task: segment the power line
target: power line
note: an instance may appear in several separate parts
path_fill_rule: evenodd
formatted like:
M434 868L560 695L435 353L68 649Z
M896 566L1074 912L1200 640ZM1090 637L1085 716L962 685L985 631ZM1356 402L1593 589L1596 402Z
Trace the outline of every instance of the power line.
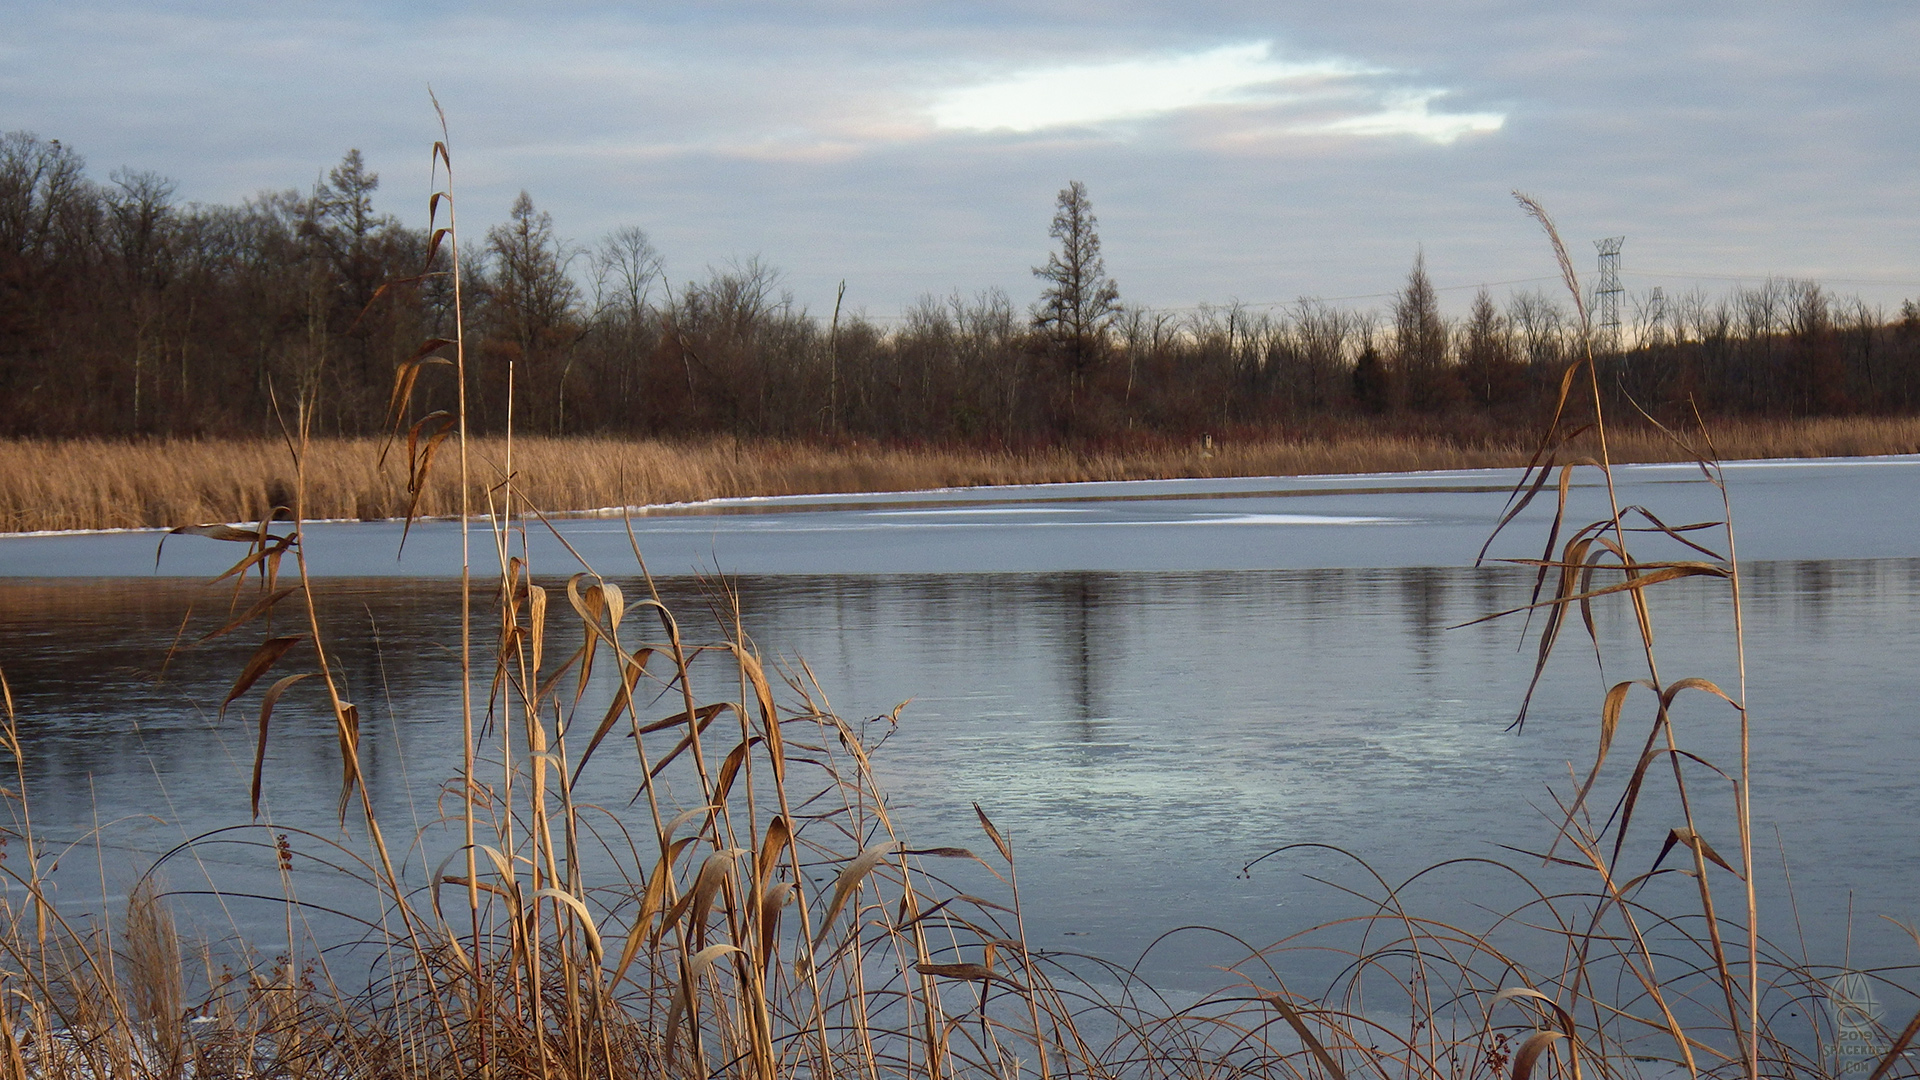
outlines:
M1742 282L1774 280L1808 281L1825 285L1871 285L1920 288L1920 281L1819 277L1783 274L1715 274L1667 270L1635 270L1623 277ZM1400 295L1400 289L1372 293L1331 296L1306 295L1290 300L1209 302L1171 306L1149 306L1146 310L1172 313L1222 309L1237 306L1244 309L1271 309L1289 307L1302 302L1330 303L1393 298ZM1539 283L1561 280L1556 274L1522 278L1434 287L1434 292L1445 293ZM907 321L906 313L878 315L864 312L857 316L870 323L898 323ZM1607 279L1603 268L1597 294L1602 300L1600 326L1604 329L1607 324L1604 308Z
M1399 289L1381 292L1335 296L1304 295L1293 300L1249 302L1241 301L1225 304L1212 303L1150 308L1155 311L1193 311L1205 308L1219 308L1237 305L1244 308L1270 308L1291 306L1304 301L1327 303L1397 297L1402 293ZM1526 278L1435 287L1434 292L1452 292L1560 280L1556 274Z
M1695 279L1742 282L1747 281L1786 280L1809 281L1821 284L1852 285L1873 285L1907 287L1920 287L1920 281L1904 280L1844 278L1779 273L1757 274L1718 274L1697 272L1645 270L1636 269L1631 276L1673 279Z
M1291 300L1208 302L1187 305L1167 306L1149 306L1147 310L1158 312L1185 312L1233 307L1267 309L1289 307L1302 302L1333 303L1357 300L1392 298L1400 295L1400 289L1373 293L1332 296L1304 295ZM1556 274L1523 278L1434 287L1434 292L1455 292L1561 280ZM898 322L907 319L906 314L880 315L862 313L859 317L870 322Z

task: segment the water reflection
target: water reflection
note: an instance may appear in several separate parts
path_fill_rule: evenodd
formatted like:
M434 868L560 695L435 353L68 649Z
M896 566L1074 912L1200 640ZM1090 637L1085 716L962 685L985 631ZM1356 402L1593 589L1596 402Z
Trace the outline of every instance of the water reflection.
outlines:
M980 802L1015 839L1036 940L1130 954L1172 925L1199 920L1268 940L1341 910L1338 898L1303 876L1305 861L1240 878L1239 866L1264 851L1298 841L1341 844L1393 877L1455 855L1506 856L1499 844L1534 848L1546 834L1547 787L1592 761L1596 707L1608 680L1630 677L1632 617L1624 604L1599 604L1594 615L1610 666L1603 677L1576 631L1552 666L1523 734L1507 730L1534 660L1513 622L1445 628L1526 600L1533 576L1514 568L750 578L738 583L749 631L763 651L797 675L802 658L843 716L883 717L911 698L877 758L897 816L919 843L978 845L970 804ZM18 704L37 823L46 839L77 840L105 821L109 862L133 869L186 837L245 820L258 688L220 720L216 708L260 633L197 642L226 615L228 594L167 581L0 581L0 660ZM1920 814L1911 657L1920 641L1920 560L1753 564L1747 575L1750 692L1760 732L1756 760L1761 835L1780 831L1812 949L1844 949L1846 897L1855 899L1854 953L1893 946L1866 912L1913 920L1920 845L1906 824ZM367 789L392 823L431 823L439 785L459 761L457 585L345 579L326 583L318 608L351 698L361 704ZM271 821L338 834L336 737L305 687L276 714L266 790ZM1737 682L1725 590L1686 582L1655 599L1666 672ZM1690 702L1675 712L1694 749L1709 757L1733 752L1724 717ZM633 790L613 759L590 773L582 797L620 807ZM664 586L696 637L712 597L678 579ZM1853 835L1874 857L1856 859L1831 841ZM211 860L209 876L244 874L240 857L230 866ZM1777 867L1761 885L1783 901Z

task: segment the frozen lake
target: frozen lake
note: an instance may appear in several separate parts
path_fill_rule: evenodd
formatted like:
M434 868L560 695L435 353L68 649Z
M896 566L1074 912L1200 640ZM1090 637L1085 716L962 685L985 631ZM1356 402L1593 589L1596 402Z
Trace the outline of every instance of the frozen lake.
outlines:
M1517 469L1361 476L1117 482L731 500L655 509L631 519L642 552L656 576L719 571L736 575L1031 573L1366 568L1470 565L1519 474ZM1758 561L1920 557L1912 511L1920 502L1920 457L1742 462L1727 466L1744 558ZM227 546L181 537L167 542L156 569L157 531L0 537L0 577L212 576L232 558ZM403 553L398 523L320 523L307 527L309 570L323 576L458 576L460 546L458 525L443 521L415 524ZM1671 524L1719 517L1719 498L1691 465L1641 465L1617 469L1619 501L1649 506ZM594 567L610 575L632 572L634 562L624 522L617 517L556 519L555 530ZM527 531L534 564L553 574L577 570L566 548L536 524ZM1547 493L1494 555L1537 555ZM1572 513L1584 521L1603 509L1603 493L1590 476L1579 478ZM475 539L477 574L488 568L484 539Z
M897 814L917 843L980 845L969 804L978 800L1015 837L1035 942L1129 959L1163 930L1201 921L1265 942L1347 909L1307 874L1344 874L1328 853L1243 865L1283 843L1339 844L1394 878L1455 855L1516 859L1499 845L1536 848L1549 836L1547 787L1590 763L1604 686L1633 674L1627 607L1597 606L1608 679L1579 634L1566 640L1523 732L1508 730L1533 663L1517 621L1447 627L1525 600L1531 578L1514 567L1470 568L1515 477L1502 471L1385 476L1153 482L752 500L653 511L631 520L648 565L699 637L697 571L738 575L749 631L769 657L806 660L843 716L873 718L912 698L876 757ZM1730 465L1745 582L1762 898L1788 939L1786 865L1808 955L1826 962L1911 962L1913 944L1878 916L1919 918L1920 741L1915 740L1920 636L1920 458ZM156 533L0 538L0 660L20 707L38 828L74 841L102 821L109 866L138 867L183 839L246 820L252 724L212 713L252 643L206 646L157 671L190 606L215 603L196 582L230 563L237 545L174 537L154 571ZM351 692L363 705L369 787L390 821L422 820L457 759L458 527L432 521L416 526L402 559L394 524L320 524L307 528L307 554ZM1665 673L1737 682L1725 584L1700 580L1654 593ZM273 821L329 830L338 777L332 728L308 715L275 735L267 791ZM1677 524L1718 516L1718 496L1690 466L1623 467L1618 496ZM570 518L555 525L593 568L638 590L625 524L614 518ZM175 889L252 881L260 867L216 850L171 872ZM1208 984L1225 954L1197 946L1156 953L1148 966L1164 979ZM1731 761L1726 712L1695 705L1679 714L1696 753ZM1473 873L1461 869L1426 886L1436 911L1499 905ZM529 532L536 579L555 586L577 567L557 540ZM1538 556L1544 518L1530 510L1493 553ZM633 791L612 776L582 796L622 805ZM1572 516L1584 522L1603 506L1599 488L1581 484ZM1641 839L1657 844L1672 808L1654 801ZM1727 816L1709 810L1702 828L1736 848ZM486 576L486 533L475 530L477 578Z

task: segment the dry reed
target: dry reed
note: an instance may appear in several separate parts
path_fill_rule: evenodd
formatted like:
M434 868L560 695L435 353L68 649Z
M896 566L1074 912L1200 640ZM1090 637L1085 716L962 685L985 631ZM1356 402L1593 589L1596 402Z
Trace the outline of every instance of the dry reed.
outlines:
M1110 480L1393 472L1521 466L1536 448L1530 436L1364 431L1220 439L1209 449L1183 443L1108 450L1065 447L1024 451L787 443L739 443L725 439L683 442L515 437L515 494L550 512L695 501L715 498ZM0 440L0 532L169 527L192 523L256 521L294 494L292 470L283 444L267 441L48 442ZM405 515L408 507L408 463L397 445L381 460L381 442L370 439L315 439L306 450L305 518L371 520ZM1717 420L1709 430L1723 460L1920 453L1920 418L1839 418L1801 421ZM1646 426L1611 431L1613 462L1671 461L1680 456L1672 441ZM506 467L505 440L476 438L470 446L479 478L468 500L479 507ZM460 503L457 478L444 469L430 475L417 509L424 516L457 515Z

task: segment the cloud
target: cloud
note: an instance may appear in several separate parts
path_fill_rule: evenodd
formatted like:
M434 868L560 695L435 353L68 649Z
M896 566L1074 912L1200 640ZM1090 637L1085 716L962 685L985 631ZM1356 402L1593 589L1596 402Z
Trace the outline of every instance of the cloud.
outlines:
M926 112L937 131L1029 133L1067 128L1096 128L1208 108L1249 121L1237 135L1225 134L1222 142L1305 135L1365 138L1409 137L1440 144L1502 128L1506 115L1492 112L1444 113L1432 106L1446 91L1384 85L1394 73L1350 60L1287 61L1275 57L1271 41L1255 41L1184 53L1030 69L939 92ZM1293 122L1274 123L1273 115L1293 112ZM1308 122L1297 119L1303 110L1321 118Z
M1410 136L1439 144L1449 144L1467 135L1490 133L1504 126L1506 114L1489 112L1461 113L1435 113L1431 103L1445 91L1428 90L1393 93L1377 111L1294 128L1300 133L1363 136Z
M1273 59L1266 41L1220 47L1184 55L1134 59L1029 70L981 84L949 90L938 97L929 111L936 126L946 130L1031 132L1050 128L1097 125L1117 121L1144 119L1194 107L1282 100L1281 85L1310 83L1356 75L1361 69L1342 62L1290 63Z

